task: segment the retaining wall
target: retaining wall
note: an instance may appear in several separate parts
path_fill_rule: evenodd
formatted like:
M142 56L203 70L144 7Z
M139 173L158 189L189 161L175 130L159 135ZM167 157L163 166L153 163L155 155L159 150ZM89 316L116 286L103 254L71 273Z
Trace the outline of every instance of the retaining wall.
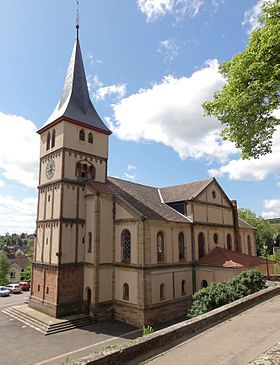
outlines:
M216 309L192 319L187 320L158 331L147 336L141 337L129 343L122 345L116 350L93 354L84 358L74 362L75 365L119 365L131 363L137 358L148 358L147 354L151 354L163 347L169 345L173 342L213 326L222 320L233 316L263 301L280 294L280 286L278 285L263 290Z

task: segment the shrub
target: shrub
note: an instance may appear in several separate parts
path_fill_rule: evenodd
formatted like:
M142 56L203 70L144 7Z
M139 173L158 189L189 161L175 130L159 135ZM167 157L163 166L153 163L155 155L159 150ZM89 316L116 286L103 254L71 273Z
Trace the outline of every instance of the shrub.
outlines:
M148 325L149 326L143 326L143 336L149 335L150 334L154 332L155 331L154 328Z
M210 284L209 287L201 289L193 295L192 300L192 306L187 314L188 318L192 318L229 303L241 298L245 296L253 293L265 287L264 277L261 273L254 269L250 270L242 273L227 282L215 283Z

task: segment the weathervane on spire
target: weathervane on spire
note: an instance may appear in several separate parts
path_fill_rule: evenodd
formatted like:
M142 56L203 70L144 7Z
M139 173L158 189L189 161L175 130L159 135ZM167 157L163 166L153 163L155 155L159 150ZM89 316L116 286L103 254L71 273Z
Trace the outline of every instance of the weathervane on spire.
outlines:
M79 29L80 25L80 19L79 4L79 0L76 0L77 7L76 18L76 22L77 38L78 38Z

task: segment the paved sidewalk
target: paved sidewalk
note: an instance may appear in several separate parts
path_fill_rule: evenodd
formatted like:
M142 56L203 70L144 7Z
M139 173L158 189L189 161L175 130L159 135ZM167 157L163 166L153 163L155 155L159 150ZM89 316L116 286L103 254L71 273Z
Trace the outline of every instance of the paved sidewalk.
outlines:
M277 343L280 338L280 296L276 296L214 327L153 358L145 363L151 365L168 365L172 364L201 365L207 365L211 364L220 365L244 365L250 363L255 365L264 364L273 364L273 362L254 363L258 357ZM274 348L274 354L278 353ZM279 362L274 363L279 365Z
M280 363L280 342L279 342L276 344L265 352L265 353L260 356L255 360L249 363L248 365L279 365Z

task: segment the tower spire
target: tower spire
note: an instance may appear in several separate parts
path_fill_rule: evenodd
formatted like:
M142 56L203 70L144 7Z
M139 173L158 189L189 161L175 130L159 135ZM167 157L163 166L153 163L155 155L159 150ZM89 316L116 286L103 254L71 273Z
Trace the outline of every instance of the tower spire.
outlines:
M79 34L80 22L80 17L79 0L76 0L77 9L76 12L76 38L78 39Z

